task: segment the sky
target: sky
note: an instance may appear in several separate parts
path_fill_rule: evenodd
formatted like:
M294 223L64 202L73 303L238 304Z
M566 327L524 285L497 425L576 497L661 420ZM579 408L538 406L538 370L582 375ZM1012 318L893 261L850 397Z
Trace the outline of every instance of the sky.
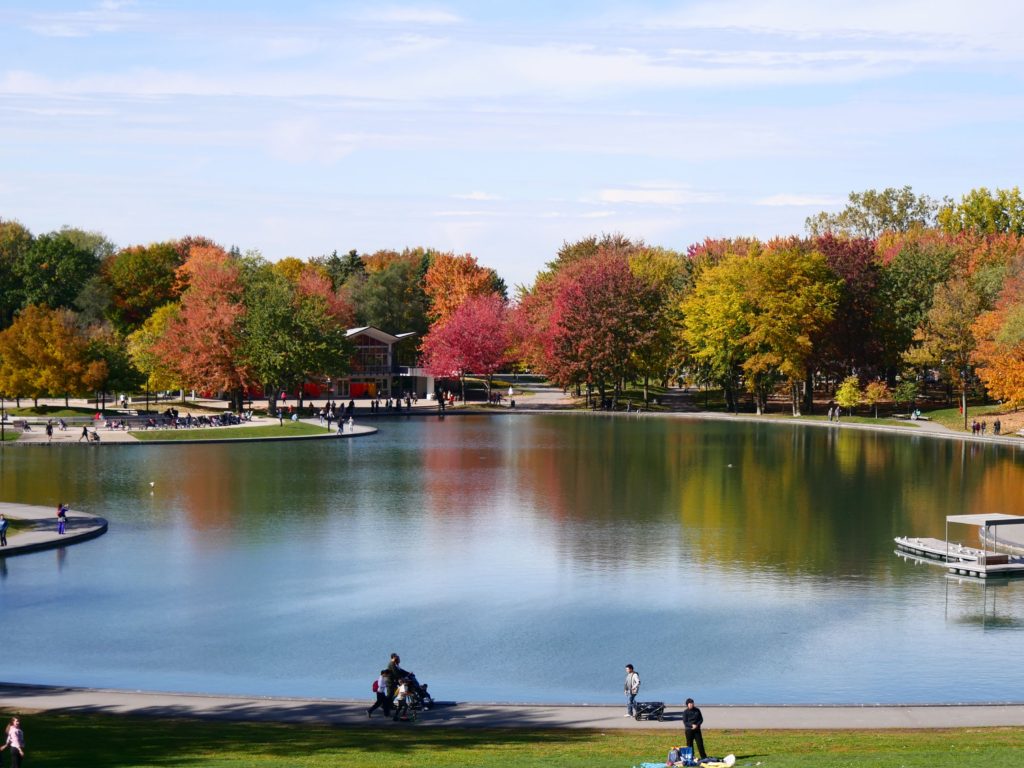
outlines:
M418 246L472 254L512 284L528 284L564 241L614 232L680 251L706 237L801 235L807 215L841 209L849 192L911 184L915 192L956 199L975 187L1017 187L1024 164L1024 5L1006 0L714 0L707 2L320 2L252 0L110 0L83 2L0 0L0 219L16 219L37 234L68 225L102 232L120 247L199 234L270 258Z

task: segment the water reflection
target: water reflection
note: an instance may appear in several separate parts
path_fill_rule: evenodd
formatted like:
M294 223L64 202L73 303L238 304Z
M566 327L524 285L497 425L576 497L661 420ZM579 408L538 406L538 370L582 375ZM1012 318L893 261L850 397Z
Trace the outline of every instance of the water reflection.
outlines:
M4 611L34 636L79 633L97 651L64 666L19 637L0 660L0 678L67 683L310 695L363 695L364 671L380 669L381 633L401 622L402 651L452 698L546 701L553 685L565 700L600 701L617 690L622 657L643 665L650 679L713 702L938 700L933 669L966 667L977 653L1008 653L1020 627L1024 583L1009 584L994 597L892 555L894 535L941 536L945 514L988 511L1022 513L1020 451L923 438L791 425L576 415L383 419L374 438L309 443L6 451L0 467L0 499L50 505L59 496L111 520L110 533L53 560L28 557L0 585ZM1020 689L1024 671L984 682L987 697ZM320 665L327 648L336 663L333 678L325 679ZM1 665L17 658L16 674Z

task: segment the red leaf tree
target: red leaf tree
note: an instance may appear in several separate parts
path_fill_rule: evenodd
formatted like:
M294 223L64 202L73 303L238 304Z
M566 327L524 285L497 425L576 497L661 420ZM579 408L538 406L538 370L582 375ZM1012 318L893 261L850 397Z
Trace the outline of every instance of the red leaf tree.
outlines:
M472 296L461 303L446 319L435 324L423 340L422 351L424 366L431 375L441 377L458 376L462 385L462 394L465 401L465 377L467 373L476 373L485 375L489 400L492 377L507 360L512 340L506 301L496 294Z
M188 259L180 269L179 280L189 286L182 296L180 310L154 347L154 351L167 367L177 372L186 387L202 390L234 392L239 409L242 389L255 383L239 354L242 324L245 314L240 262L217 246L198 246L192 248Z

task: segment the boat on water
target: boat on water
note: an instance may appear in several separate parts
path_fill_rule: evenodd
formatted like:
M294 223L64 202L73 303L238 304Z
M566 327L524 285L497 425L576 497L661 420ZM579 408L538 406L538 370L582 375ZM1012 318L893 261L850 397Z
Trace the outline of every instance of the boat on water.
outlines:
M991 513L985 514L951 515L946 517L945 539L925 537L895 537L897 553L907 553L945 567L952 573L980 578L1024 576L1024 547L1020 539L1004 537L1001 541L998 532L1006 526L1024 525L1024 516ZM951 541L949 537L949 527L951 523L979 528L981 543L981 548Z

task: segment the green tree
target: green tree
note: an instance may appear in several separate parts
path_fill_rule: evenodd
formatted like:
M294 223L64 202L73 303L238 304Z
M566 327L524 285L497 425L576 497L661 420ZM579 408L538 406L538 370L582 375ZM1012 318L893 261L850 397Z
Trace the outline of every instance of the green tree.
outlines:
M890 187L880 191L870 189L863 192L850 192L848 205L838 213L821 212L806 219L805 226L811 236L820 236L829 233L874 239L886 231L906 232L918 228L927 227L933 224L937 203L927 195L916 195L908 185L898 189Z
M354 248L341 257L336 250L329 255L324 255L310 259L310 263L324 268L332 283L334 289L339 290L353 278L365 275L366 269L362 258Z
M36 237L29 248L25 249L16 265L17 274L21 281L23 306L34 305L62 308L72 307L76 297L88 280L99 270L100 262L94 252L77 244L74 236L61 232L44 234Z
M932 304L936 287L949 279L957 252L955 245L939 233L932 231L903 235L887 235L878 241L878 251L882 267L878 279L877 315L871 328L881 347L880 364L892 372L901 367L902 355L912 344L916 330L922 325Z
M264 262L246 270L244 300L246 307L240 356L253 376L265 385L273 411L276 392L299 385L308 377L316 375L340 376L347 372L351 353L351 344L347 338L344 320L333 313L325 295L303 292L298 285Z
M897 383L892 392L892 397L897 406L901 403L907 403L909 408L919 395L919 387L916 379L903 376Z
M967 423L967 393L973 354L977 345L973 327L974 323L985 308L982 297L968 278L956 277L936 288L932 305L915 337L916 345L905 353L904 358L909 364L922 368L930 367L939 368L952 386L959 385L965 428Z
M12 321L17 310L21 308L23 301L21 265L26 259L34 239L30 231L18 222L0 219L0 329L6 328Z
M424 273L422 264L417 260L396 257L381 269L367 274L353 287L352 294L356 309L357 322L364 325L372 325L390 333L413 332L423 335L428 327L427 313L428 300L423 288Z
M852 415L852 409L862 402L863 396L857 375L852 375L845 378L839 387L836 392L835 399L836 403L841 407L847 409L849 414Z
M1024 200L1018 187L1010 189L997 189L991 193L985 186L973 190L962 197L959 204L947 199L938 214L938 222L941 228L948 233L971 232L985 234L995 234L1010 233L1024 236Z

